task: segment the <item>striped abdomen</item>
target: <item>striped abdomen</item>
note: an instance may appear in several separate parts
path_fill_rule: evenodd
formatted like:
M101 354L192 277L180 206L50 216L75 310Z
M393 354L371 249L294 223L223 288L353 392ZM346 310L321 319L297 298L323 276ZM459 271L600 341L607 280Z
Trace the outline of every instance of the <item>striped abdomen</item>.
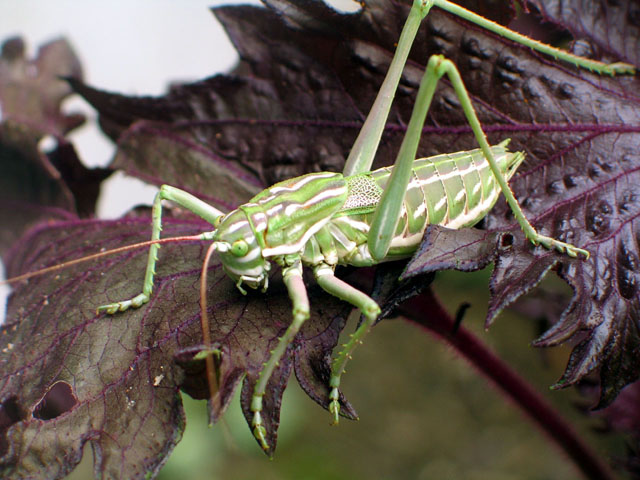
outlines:
M404 197L401 217L387 259L401 258L412 254L419 245L427 224L436 224L454 229L472 226L483 218L495 204L500 194L500 188L481 150L476 150L440 155L415 161L410 182ZM372 172L347 178L350 189L348 198L342 210L335 215L330 226L334 239L353 240L340 246L341 256L343 263L362 265L372 264L368 251L362 244L362 239L367 237L375 208L393 167L385 167ZM525 156L520 152L512 153L507 151L508 139L491 149L505 179L511 178Z

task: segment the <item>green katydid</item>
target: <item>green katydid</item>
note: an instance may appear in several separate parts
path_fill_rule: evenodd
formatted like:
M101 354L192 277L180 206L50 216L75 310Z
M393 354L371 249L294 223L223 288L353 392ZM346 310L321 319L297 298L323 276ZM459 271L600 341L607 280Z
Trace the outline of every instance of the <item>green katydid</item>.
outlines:
M442 56L431 57L420 85L415 107L394 166L370 172L371 167L408 54L422 20L433 6L439 7L522 44L560 59L602 74L632 73L632 67L625 64L605 65L560 51L521 36L444 0L415 0L403 30L385 81L349 156L343 174L324 172L307 175L275 184L227 215L183 191L166 185L161 187L153 206L153 232L142 292L134 298L99 307L98 310L113 314L143 305L151 296L160 238L163 200L169 200L195 213L216 228L196 237L212 243L212 251L217 249L226 272L243 292L243 285L266 290L271 261L279 265L293 305L293 319L266 363L255 387L251 404L253 432L264 450L269 450L262 418L262 401L269 379L288 346L309 316L309 304L302 276L303 265L312 268L318 284L326 291L357 307L366 318L333 361L330 381L329 408L336 423L340 413L338 395L341 377L348 358L379 315L380 309L371 297L333 276L337 264L363 266L408 257L419 246L426 224L438 224L452 228L471 226L484 217L503 193L525 235L532 243L555 249L572 257L590 256L586 250L537 233L527 220L507 183L523 160L523 154L509 152L505 141L493 147L489 146L456 67ZM445 75L449 78L479 145L480 149L415 160L420 135L439 79Z

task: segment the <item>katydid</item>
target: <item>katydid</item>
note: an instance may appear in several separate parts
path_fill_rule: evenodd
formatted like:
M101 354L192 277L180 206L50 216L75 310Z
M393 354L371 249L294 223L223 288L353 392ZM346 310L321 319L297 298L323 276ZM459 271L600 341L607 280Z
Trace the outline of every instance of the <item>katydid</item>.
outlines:
M340 416L339 387L347 360L381 313L378 304L367 295L336 277L334 271L337 265L367 266L408 257L418 248L427 225L436 224L451 228L463 228L477 224L491 209L502 192L516 219L529 241L574 257L590 257L587 250L540 234L529 223L507 183L524 159L524 153L507 151L508 139L493 147L488 144L465 87L454 64L440 55L431 56L421 81L414 109L394 166L371 171L371 167L406 60L421 22L434 5L510 39L559 59L601 74L633 73L633 67L622 63L607 65L572 55L526 38L444 0L414 0L385 80L348 158L343 173L323 172L309 174L275 184L227 215L184 191L167 185L162 186L154 201L152 213L152 236L142 293L130 299L98 307L98 311L113 314L148 303L153 290L155 269L160 243L172 239L160 239L163 200L169 200L198 215L213 226L214 230L189 238L212 242L210 252L217 251L225 271L243 294L245 286L266 291L272 261L281 267L283 279L291 299L293 319L266 362L255 386L251 403L253 433L263 449L270 451L262 418L262 401L269 380L284 353L310 314L309 302L302 277L303 267L310 267L320 288L360 309L365 318L333 361L330 380L329 409L336 424ZM444 74L448 77L479 145L477 149L415 160L422 129L438 82ZM208 362L208 379L213 379ZM206 307L202 312L204 323Z

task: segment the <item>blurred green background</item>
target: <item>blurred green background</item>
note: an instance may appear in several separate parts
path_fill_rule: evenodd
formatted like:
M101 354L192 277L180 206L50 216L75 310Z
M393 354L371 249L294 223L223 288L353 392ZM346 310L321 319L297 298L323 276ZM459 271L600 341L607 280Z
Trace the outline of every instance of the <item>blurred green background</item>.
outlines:
M360 414L360 421L343 420L337 428L330 426L330 415L304 395L293 376L284 397L278 446L273 461L267 458L255 442L240 410L237 395L221 423L210 429L207 425L206 404L186 397L187 426L184 438L171 455L158 478L162 480L183 479L253 479L270 480L291 479L330 480L351 479L574 479L583 478L568 459L513 405L450 348L405 320L395 319L381 322L357 351L343 380L344 392ZM576 406L585 403L574 390L548 391L564 369L571 348L533 349L528 344L538 335L536 322L510 311L503 312L489 331L485 332L483 324L487 306L489 271L475 273L443 272L436 278L434 289L452 314L464 300L472 305L465 315L464 326L474 331L560 410L586 440L605 456L612 453L624 454L622 439L598 435L594 430L602 422L586 418ZM85 479L92 476L92 450L87 446L83 463L70 478ZM548 292L571 291L554 274L542 283Z

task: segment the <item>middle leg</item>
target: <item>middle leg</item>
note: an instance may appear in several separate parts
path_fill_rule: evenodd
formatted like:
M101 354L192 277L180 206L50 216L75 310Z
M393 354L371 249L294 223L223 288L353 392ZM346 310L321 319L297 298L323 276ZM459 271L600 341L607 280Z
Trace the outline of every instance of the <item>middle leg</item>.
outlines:
M251 401L251 409L253 413L252 424L253 434L265 452L270 450L266 437L267 431L263 424L261 413L263 408L263 400L269 380L287 349L304 323L310 316L309 300L302 276L302 264L299 259L294 264L283 269L283 278L292 303L293 320L282 336L278 340L276 347L270 352L270 356L260 372Z
M334 424L338 424L340 411L339 396L339 389L341 377L345 370L345 366L357 344L361 344L364 337L370 330L373 324L380 314L381 310L377 303L367 295L335 276L332 266L324 264L314 267L314 275L319 285L327 292L353 305L361 311L365 318L354 332L346 344L342 345L342 349L332 362L330 379L329 410L334 418Z

